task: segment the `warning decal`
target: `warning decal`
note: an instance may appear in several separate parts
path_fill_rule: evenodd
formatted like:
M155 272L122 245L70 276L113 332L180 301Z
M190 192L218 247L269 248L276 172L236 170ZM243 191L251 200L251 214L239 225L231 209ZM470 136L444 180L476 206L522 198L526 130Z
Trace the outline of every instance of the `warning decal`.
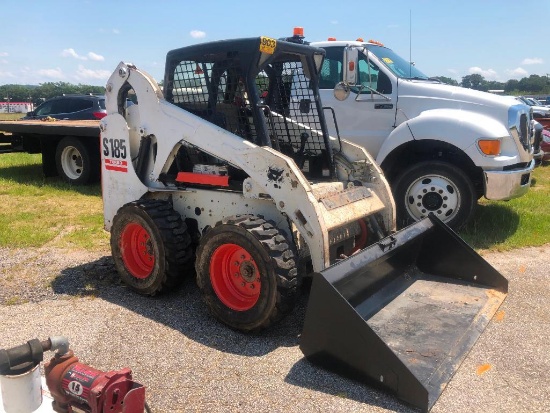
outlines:
M126 160L120 160L110 159L108 158L104 160L105 165L105 169L108 170L122 172L128 172L128 164Z
M278 42L274 39L269 37L261 36L260 41L260 52L269 54L273 54L275 50L277 43Z

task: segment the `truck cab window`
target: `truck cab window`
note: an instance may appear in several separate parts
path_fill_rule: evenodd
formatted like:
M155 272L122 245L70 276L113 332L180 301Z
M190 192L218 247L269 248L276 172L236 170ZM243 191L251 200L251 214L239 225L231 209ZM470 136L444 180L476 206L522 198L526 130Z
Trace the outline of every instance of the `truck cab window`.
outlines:
M363 91L363 93L370 93L369 88L373 89L382 94L392 94L392 84L388 76L384 72L380 71L379 67L371 61L368 61L365 55L360 54L358 65L358 83L366 87Z
M325 49L326 53L321 69L319 83L319 89L333 89L337 83L342 80L343 52L343 48L339 47L331 47Z

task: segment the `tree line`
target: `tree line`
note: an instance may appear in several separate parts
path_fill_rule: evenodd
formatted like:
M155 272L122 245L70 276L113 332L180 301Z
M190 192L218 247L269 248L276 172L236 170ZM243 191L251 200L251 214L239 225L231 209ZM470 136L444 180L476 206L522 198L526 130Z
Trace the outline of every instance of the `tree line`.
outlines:
M76 85L65 82L48 82L38 85L22 85L10 84L0 86L0 101L7 101L8 99L12 102L32 102L36 105L41 103L45 100L65 94L105 94L105 87L101 86L97 86L80 84Z
M482 91L497 90L503 90L505 94L512 95L550 95L550 80L548 76L531 75L520 80L511 79L506 82L489 81L479 74L471 74L463 77L460 83L451 78L443 76L437 76L436 78L443 82L448 84Z
M66 94L103 94L106 89L102 86L97 86L81 84L73 84L65 82L47 82L39 85L24 85L10 84L0 86L0 101L4 101L8 100L15 102L32 102L36 105L50 98ZM505 94L514 95L550 95L550 80L548 76L531 75L520 80L511 79L506 82L487 81L481 74L471 74L463 77L460 83L451 78L443 76L435 76L442 82L448 84L482 91L497 90L503 90Z

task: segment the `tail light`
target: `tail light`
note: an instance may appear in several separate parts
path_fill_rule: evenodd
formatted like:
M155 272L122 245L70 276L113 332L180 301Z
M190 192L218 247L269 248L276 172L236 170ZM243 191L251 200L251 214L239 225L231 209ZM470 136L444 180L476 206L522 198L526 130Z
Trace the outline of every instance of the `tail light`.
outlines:
M93 112L93 116L97 119L101 119L105 117L106 115L107 117L107 113L105 112Z

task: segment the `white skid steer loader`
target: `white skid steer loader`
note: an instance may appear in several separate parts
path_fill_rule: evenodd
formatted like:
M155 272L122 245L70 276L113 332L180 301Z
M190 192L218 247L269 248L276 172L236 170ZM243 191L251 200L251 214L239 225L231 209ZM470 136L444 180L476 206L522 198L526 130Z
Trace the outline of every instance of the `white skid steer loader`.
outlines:
M128 287L148 296L173 287L195 268L198 287L212 315L230 327L242 331L261 331L292 311L302 276L314 276L301 346L307 358L375 381L406 401L427 410L436 400L457 366L505 297L507 281L433 216L395 234L394 202L387 181L373 159L362 147L328 135L324 116L331 108L323 108L318 95L318 79L325 51L305 45L261 37L207 43L174 50L167 54L163 91L151 77L131 64L120 63L108 82L106 96L108 115L101 122L102 162L102 186L106 230L111 232L111 248L116 267ZM437 348L431 361L423 361L423 371L418 373L398 354L409 349L391 348L389 343L411 343L415 352L425 344L410 329L439 337L428 342ZM430 303L420 309L414 325L392 319L416 304L400 297L409 294ZM380 337L381 324L399 325L392 337ZM452 267L466 256L468 265L465 271ZM137 104L126 108L126 98L137 98ZM463 300L473 303L465 312ZM371 317L377 318L375 327L368 324ZM338 350L343 347L354 359ZM385 319L379 315L391 308Z

